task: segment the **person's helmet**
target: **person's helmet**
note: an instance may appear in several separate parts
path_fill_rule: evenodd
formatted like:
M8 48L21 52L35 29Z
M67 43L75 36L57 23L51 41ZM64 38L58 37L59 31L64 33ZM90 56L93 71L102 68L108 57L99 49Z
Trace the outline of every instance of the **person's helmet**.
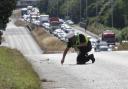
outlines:
M73 37L74 35L75 37L75 33L73 32L69 32L66 36L67 39L69 39Z
M2 33L4 32L0 31L0 36L4 34Z

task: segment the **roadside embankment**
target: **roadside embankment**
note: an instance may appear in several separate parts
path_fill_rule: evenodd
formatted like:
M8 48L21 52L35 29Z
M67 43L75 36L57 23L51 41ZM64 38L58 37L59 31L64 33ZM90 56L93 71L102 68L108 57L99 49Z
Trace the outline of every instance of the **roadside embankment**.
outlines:
M62 41L48 32L45 28L39 26L33 25L32 25L29 23L24 22L26 21L16 20L15 24L17 25L15 26L22 26L26 27L27 25L31 26L31 32L33 37L44 52L45 53L58 53L63 52L66 47L66 43ZM75 50L73 49L69 50L72 52Z
M40 27L36 28L32 31L32 34L41 48L43 49L45 53L55 53L62 52L65 48L66 47L65 43L61 41L56 37L55 37L46 31L45 30L44 28Z
M36 74L32 68L31 64L29 63L28 62L22 54L18 51L17 50L4 47L0 47L0 89L41 89L40 86L41 83L39 78L37 74Z

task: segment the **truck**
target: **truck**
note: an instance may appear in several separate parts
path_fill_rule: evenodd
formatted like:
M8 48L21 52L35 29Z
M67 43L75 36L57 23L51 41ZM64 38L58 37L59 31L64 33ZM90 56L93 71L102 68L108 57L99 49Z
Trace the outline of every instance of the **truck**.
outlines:
M49 20L51 30L50 28L50 32L52 32L56 29L60 28L60 22L58 17L51 17Z
M103 31L101 35L102 35L101 38L102 41L105 41L109 44L107 45L115 45L116 37L115 38L115 33L109 30L105 30L107 31Z
M21 17L23 17L23 16L28 14L27 8L22 8L21 11Z
M49 22L49 15L40 15L39 18L40 23L42 24L46 22Z

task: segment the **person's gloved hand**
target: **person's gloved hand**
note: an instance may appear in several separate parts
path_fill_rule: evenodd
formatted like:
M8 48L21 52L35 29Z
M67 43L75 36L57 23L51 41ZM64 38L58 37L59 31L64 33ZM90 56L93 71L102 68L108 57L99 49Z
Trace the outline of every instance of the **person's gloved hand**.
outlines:
M61 62L62 66L64 62L64 59L62 59Z

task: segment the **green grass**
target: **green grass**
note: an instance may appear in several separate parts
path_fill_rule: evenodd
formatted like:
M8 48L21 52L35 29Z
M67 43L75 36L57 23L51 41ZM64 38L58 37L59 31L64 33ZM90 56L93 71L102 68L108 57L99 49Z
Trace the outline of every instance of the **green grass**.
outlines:
M0 89L41 89L40 86L40 82L39 78L35 72L33 70L31 65L30 65L22 54L16 50L3 47L0 47Z

